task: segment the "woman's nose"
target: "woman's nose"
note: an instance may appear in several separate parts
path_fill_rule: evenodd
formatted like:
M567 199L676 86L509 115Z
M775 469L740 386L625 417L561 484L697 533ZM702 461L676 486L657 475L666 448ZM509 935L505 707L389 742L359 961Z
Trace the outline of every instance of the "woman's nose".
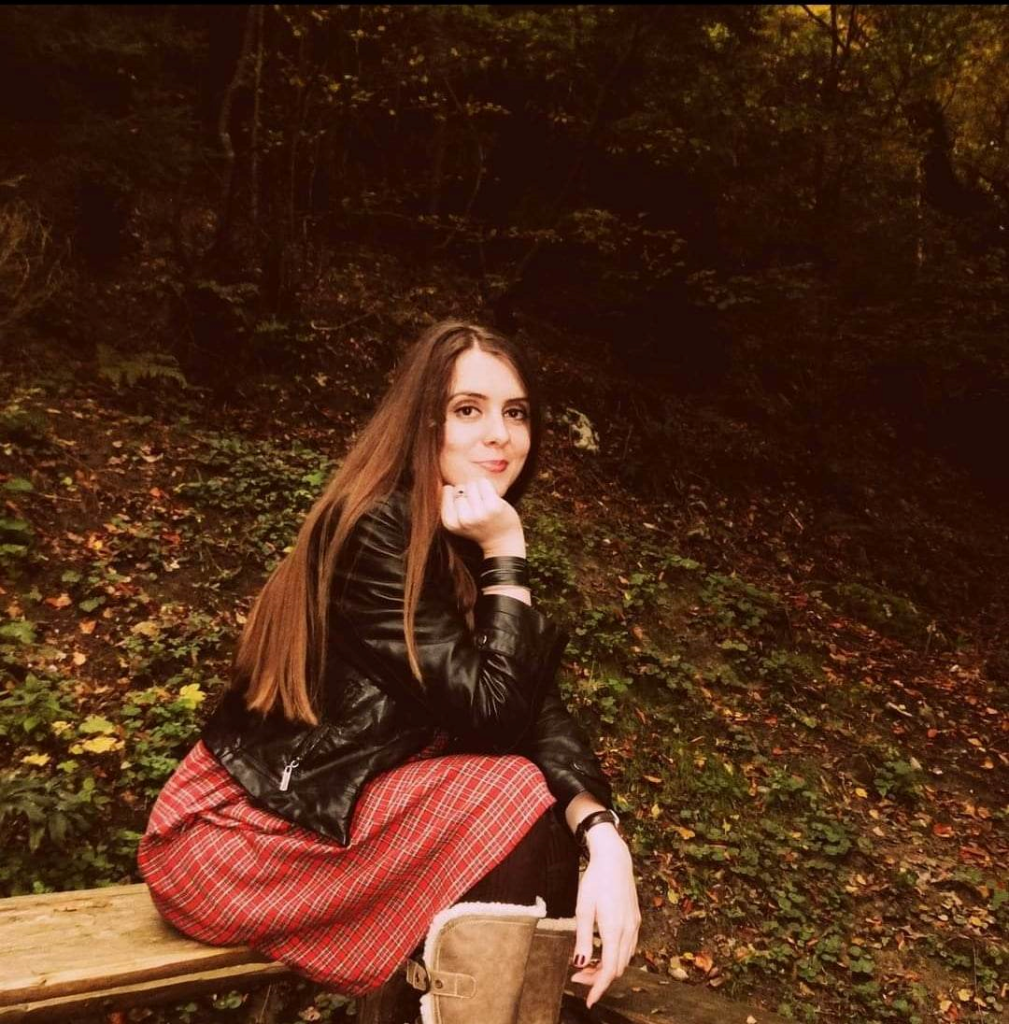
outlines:
M488 416L487 425L487 440L503 444L509 439L509 433L503 417L499 415L492 414Z

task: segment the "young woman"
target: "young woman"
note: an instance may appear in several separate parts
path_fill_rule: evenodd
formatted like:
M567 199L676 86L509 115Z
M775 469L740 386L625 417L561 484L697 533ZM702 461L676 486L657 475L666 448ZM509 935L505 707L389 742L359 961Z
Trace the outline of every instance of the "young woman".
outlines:
M184 933L214 945L246 944L335 990L366 998L366 1017L398 1024L416 1016L417 994L401 980L405 963L412 986L428 992L421 1001L425 1021L556 1021L569 960L593 1005L634 953L640 919L630 856L611 806L610 788L583 733L562 704L555 677L568 635L532 605L523 527L516 505L534 476L541 435L541 406L526 354L514 341L477 324L449 320L428 328L403 358L385 397L306 518L293 549L268 579L245 624L225 697L159 796L139 848L138 863L160 914ZM601 959L593 959L593 930L601 938ZM589 861L579 880L579 846Z

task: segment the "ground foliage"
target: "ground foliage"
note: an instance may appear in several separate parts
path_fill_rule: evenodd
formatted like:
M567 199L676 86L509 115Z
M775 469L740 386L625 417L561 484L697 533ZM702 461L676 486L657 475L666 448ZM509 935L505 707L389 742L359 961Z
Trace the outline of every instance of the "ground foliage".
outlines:
M1000 1019L1006 1000L1005 672L1005 578L989 569L1007 554L1005 521L955 469L896 438L883 420L850 441L861 453L856 462L838 441L830 454L835 489L860 495L857 515L831 490L786 429L748 422L716 402L637 391L640 419L627 406L628 383L614 369L540 349L552 398L545 469L524 513L540 603L573 633L561 675L565 694L599 743L638 861L645 921L638 964L811 1020ZM362 335L307 372L248 379L236 404L212 408L166 381L116 385L80 366L39 362L31 374L5 374L0 426L4 496L1 742L8 767L0 791L4 854L0 876L6 894L136 881L135 848L153 798L197 734L206 701L219 691L248 602L280 555L385 377L374 346ZM660 494L640 486L639 474L659 471L649 425L660 416L669 450ZM567 425L569 409L587 410L599 444L593 453ZM340 1015L337 1005L301 987L290 1005ZM239 998L222 994L218 1008L194 1003L191 1019L223 1018Z
M552 412L543 474L523 510L540 603L572 631L561 683L611 773L639 868L644 921L637 965L811 1022L1004 1020L1008 996L1006 748L1009 368L1007 362L1005 8L1000 6L244 7L7 7L0 10L0 659L0 891L10 895L136 881L135 846L156 793L192 743L225 675L244 612L382 388L402 344L434 317L470 313L513 329L536 350ZM344 1001L304 985L289 988L288 1019L342 1019ZM237 1019L245 998L237 992L147 1016L196 1021Z

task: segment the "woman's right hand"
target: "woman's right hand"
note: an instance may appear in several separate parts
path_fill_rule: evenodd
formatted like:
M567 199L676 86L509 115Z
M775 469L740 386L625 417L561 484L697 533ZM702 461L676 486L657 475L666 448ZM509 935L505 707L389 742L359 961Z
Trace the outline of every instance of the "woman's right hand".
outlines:
M500 554L525 555L525 544L522 524L516 508L498 495L489 479L481 476L457 485L444 485L442 497L442 523L449 532L465 537L479 544L487 557Z

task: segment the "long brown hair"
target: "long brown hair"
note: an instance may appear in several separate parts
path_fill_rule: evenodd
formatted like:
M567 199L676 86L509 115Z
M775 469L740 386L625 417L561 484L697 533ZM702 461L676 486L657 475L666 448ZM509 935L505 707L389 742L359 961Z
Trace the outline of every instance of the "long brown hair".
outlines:
M449 394L456 358L464 351L477 347L506 361L521 381L529 400L530 447L524 467L504 497L515 505L535 473L542 429L542 409L528 357L516 342L487 327L459 320L446 320L430 326L401 358L387 392L303 522L293 548L271 574L251 609L232 664L231 688L244 691L247 708L266 714L279 702L285 718L317 726L321 684L324 679L332 576L342 547L360 516L403 485L411 494L411 530L407 549L403 621L409 663L414 677L423 685L413 634L414 617L432 544L442 543L460 608L472 629L477 586L455 546L457 539L442 527L440 459Z

